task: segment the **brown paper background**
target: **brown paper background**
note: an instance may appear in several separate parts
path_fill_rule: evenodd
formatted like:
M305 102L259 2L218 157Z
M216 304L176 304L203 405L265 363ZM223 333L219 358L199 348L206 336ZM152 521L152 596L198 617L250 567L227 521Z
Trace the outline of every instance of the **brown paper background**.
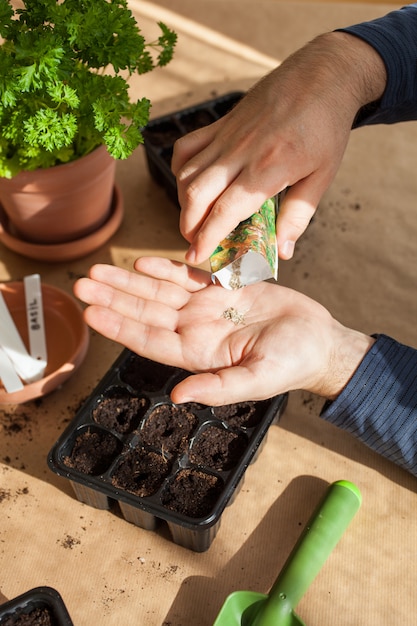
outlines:
M243 487L233 504L225 511L217 537L208 551L199 555L173 544L165 527L153 532L138 529L111 512L96 510L76 501L69 482L54 475L46 466L46 454L82 402L121 351L119 347L93 333L85 363L63 387L38 402L0 408L0 600L10 599L35 586L50 585L60 592L76 626L95 624L102 626L210 626L229 592L238 589L268 591L314 506L329 482L342 478L356 482L363 494L363 507L296 610L309 626L416 624L416 480L318 417L323 401L303 392L293 393L280 426L272 427L258 460L248 469ZM342 322L366 332L384 332L416 347L417 300L415 295L416 269L417 127L415 122L354 131L338 176L322 200L317 216L300 242L293 260L280 265L280 281L321 301ZM396 5L356 3L281 2L274 0L167 0L153 2L130 1L144 32L155 33L154 20L164 19L180 33L176 60L167 68L132 82L133 93L153 99L152 117L236 89L246 89L284 57L322 31L382 15ZM128 161L118 163L117 178L126 202L123 224L108 244L88 257L71 263L51 265L26 259L0 245L0 279L18 279L37 270L46 282L70 292L75 278L85 273L93 262L107 262L130 268L137 255L153 253L182 259L186 247L178 231L178 212L149 176L142 147Z

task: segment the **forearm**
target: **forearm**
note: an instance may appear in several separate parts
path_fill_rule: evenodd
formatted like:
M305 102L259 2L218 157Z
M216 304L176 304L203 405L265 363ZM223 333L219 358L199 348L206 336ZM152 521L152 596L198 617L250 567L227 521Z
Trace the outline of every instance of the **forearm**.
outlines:
M310 390L330 401L336 399L346 387L360 365L364 358L375 342L375 338L355 330L344 327L338 322L334 321L332 333L333 335L333 345L332 349L329 353L329 358L326 370L318 381L320 385Z
M335 115L340 117L340 111L345 111L348 117L354 118L362 107L381 99L386 86L387 76L384 62L380 54L368 43L351 34L336 31L320 35L291 56L275 71L281 77L286 75L290 77L288 97L300 97L300 92L292 93L294 85L306 85L308 98L322 100L323 106L330 110L333 105ZM279 97L285 97L285 80L279 82L280 92ZM299 84L294 77L298 72ZM284 65L288 71L283 72Z
M376 341L364 358L345 387L333 402L327 402L321 415L324 419L349 432L375 451L417 476L417 350L403 345L384 335L379 335Z

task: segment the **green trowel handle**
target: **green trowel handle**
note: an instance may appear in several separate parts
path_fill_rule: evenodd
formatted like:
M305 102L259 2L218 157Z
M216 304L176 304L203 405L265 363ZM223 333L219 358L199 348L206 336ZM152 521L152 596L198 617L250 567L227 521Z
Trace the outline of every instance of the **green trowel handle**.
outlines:
M361 503L361 495L357 487L348 481L337 481L329 487L322 501L313 514L280 573L269 594L267 600L263 604L254 622L258 626L264 626L282 623L276 619L278 615L285 619L284 615L290 615L318 573L336 545L359 508Z

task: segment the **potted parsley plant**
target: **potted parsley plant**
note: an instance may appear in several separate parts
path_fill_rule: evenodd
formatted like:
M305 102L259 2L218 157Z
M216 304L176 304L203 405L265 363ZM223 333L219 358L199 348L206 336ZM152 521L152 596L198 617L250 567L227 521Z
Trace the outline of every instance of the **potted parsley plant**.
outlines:
M0 174L0 202L14 232L23 239L43 244L58 243L82 238L107 219L114 192L115 161L128 158L143 140L141 130L149 120L150 101L145 97L133 102L129 94L129 78L166 65L172 59L177 35L163 23L158 23L159 35L155 41L146 41L126 0L24 0L18 4L10 0L0 0ZM40 192L40 186L51 173L55 191L64 195L69 201L62 218L56 213L49 214L47 209L62 206L63 199L45 200L46 192ZM97 174L104 197L95 201L92 189L93 174L88 173L85 185L80 179L91 163ZM32 190L36 195L30 199L30 215L26 216L20 205L20 199ZM68 198L75 185L79 191L75 199ZM88 218L87 212L94 204L97 214ZM60 177L70 173L70 183Z

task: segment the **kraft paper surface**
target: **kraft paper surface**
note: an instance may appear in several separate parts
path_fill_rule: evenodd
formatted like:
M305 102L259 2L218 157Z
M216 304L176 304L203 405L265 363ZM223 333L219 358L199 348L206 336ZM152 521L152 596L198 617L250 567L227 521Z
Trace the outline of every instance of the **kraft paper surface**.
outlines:
M0 602L43 584L60 592L75 626L210 626L231 590L268 591L327 484L342 478L355 482L362 492L363 506L296 610L308 626L412 625L417 623L416 572L417 544L416 540L417 480L365 448L362 444L319 418L323 400L302 392L291 393L287 409L279 424L270 428L266 443L255 463L249 467L240 493L223 514L220 529L208 552L196 553L176 545L163 525L154 532L140 529L113 512L96 509L78 502L68 481L53 474L45 463L48 452L77 410L122 349L93 332L84 364L62 387L36 402L0 408ZM381 126L354 131L337 177L322 200L316 216L298 245L293 260L280 263L279 281L321 301L342 323L369 333L383 332L411 345L417 346L416 252L417 214L417 123L411 122L390 127ZM381 15L396 6L385 4L286 2L267 0L167 0L146 2L129 2L145 33L156 32L154 22L161 19L176 29L180 37L175 59L169 67L132 81L132 91L153 101L152 118L236 89L246 89L299 46L320 32ZM0 244L0 280L18 280L27 274L39 272L43 281L71 293L73 282L97 261L130 268L137 256L154 253L182 260L187 246L178 231L178 210L149 175L142 146L128 161L117 163L117 181L124 195L125 213L121 227L108 243L86 258L61 265L27 260Z

